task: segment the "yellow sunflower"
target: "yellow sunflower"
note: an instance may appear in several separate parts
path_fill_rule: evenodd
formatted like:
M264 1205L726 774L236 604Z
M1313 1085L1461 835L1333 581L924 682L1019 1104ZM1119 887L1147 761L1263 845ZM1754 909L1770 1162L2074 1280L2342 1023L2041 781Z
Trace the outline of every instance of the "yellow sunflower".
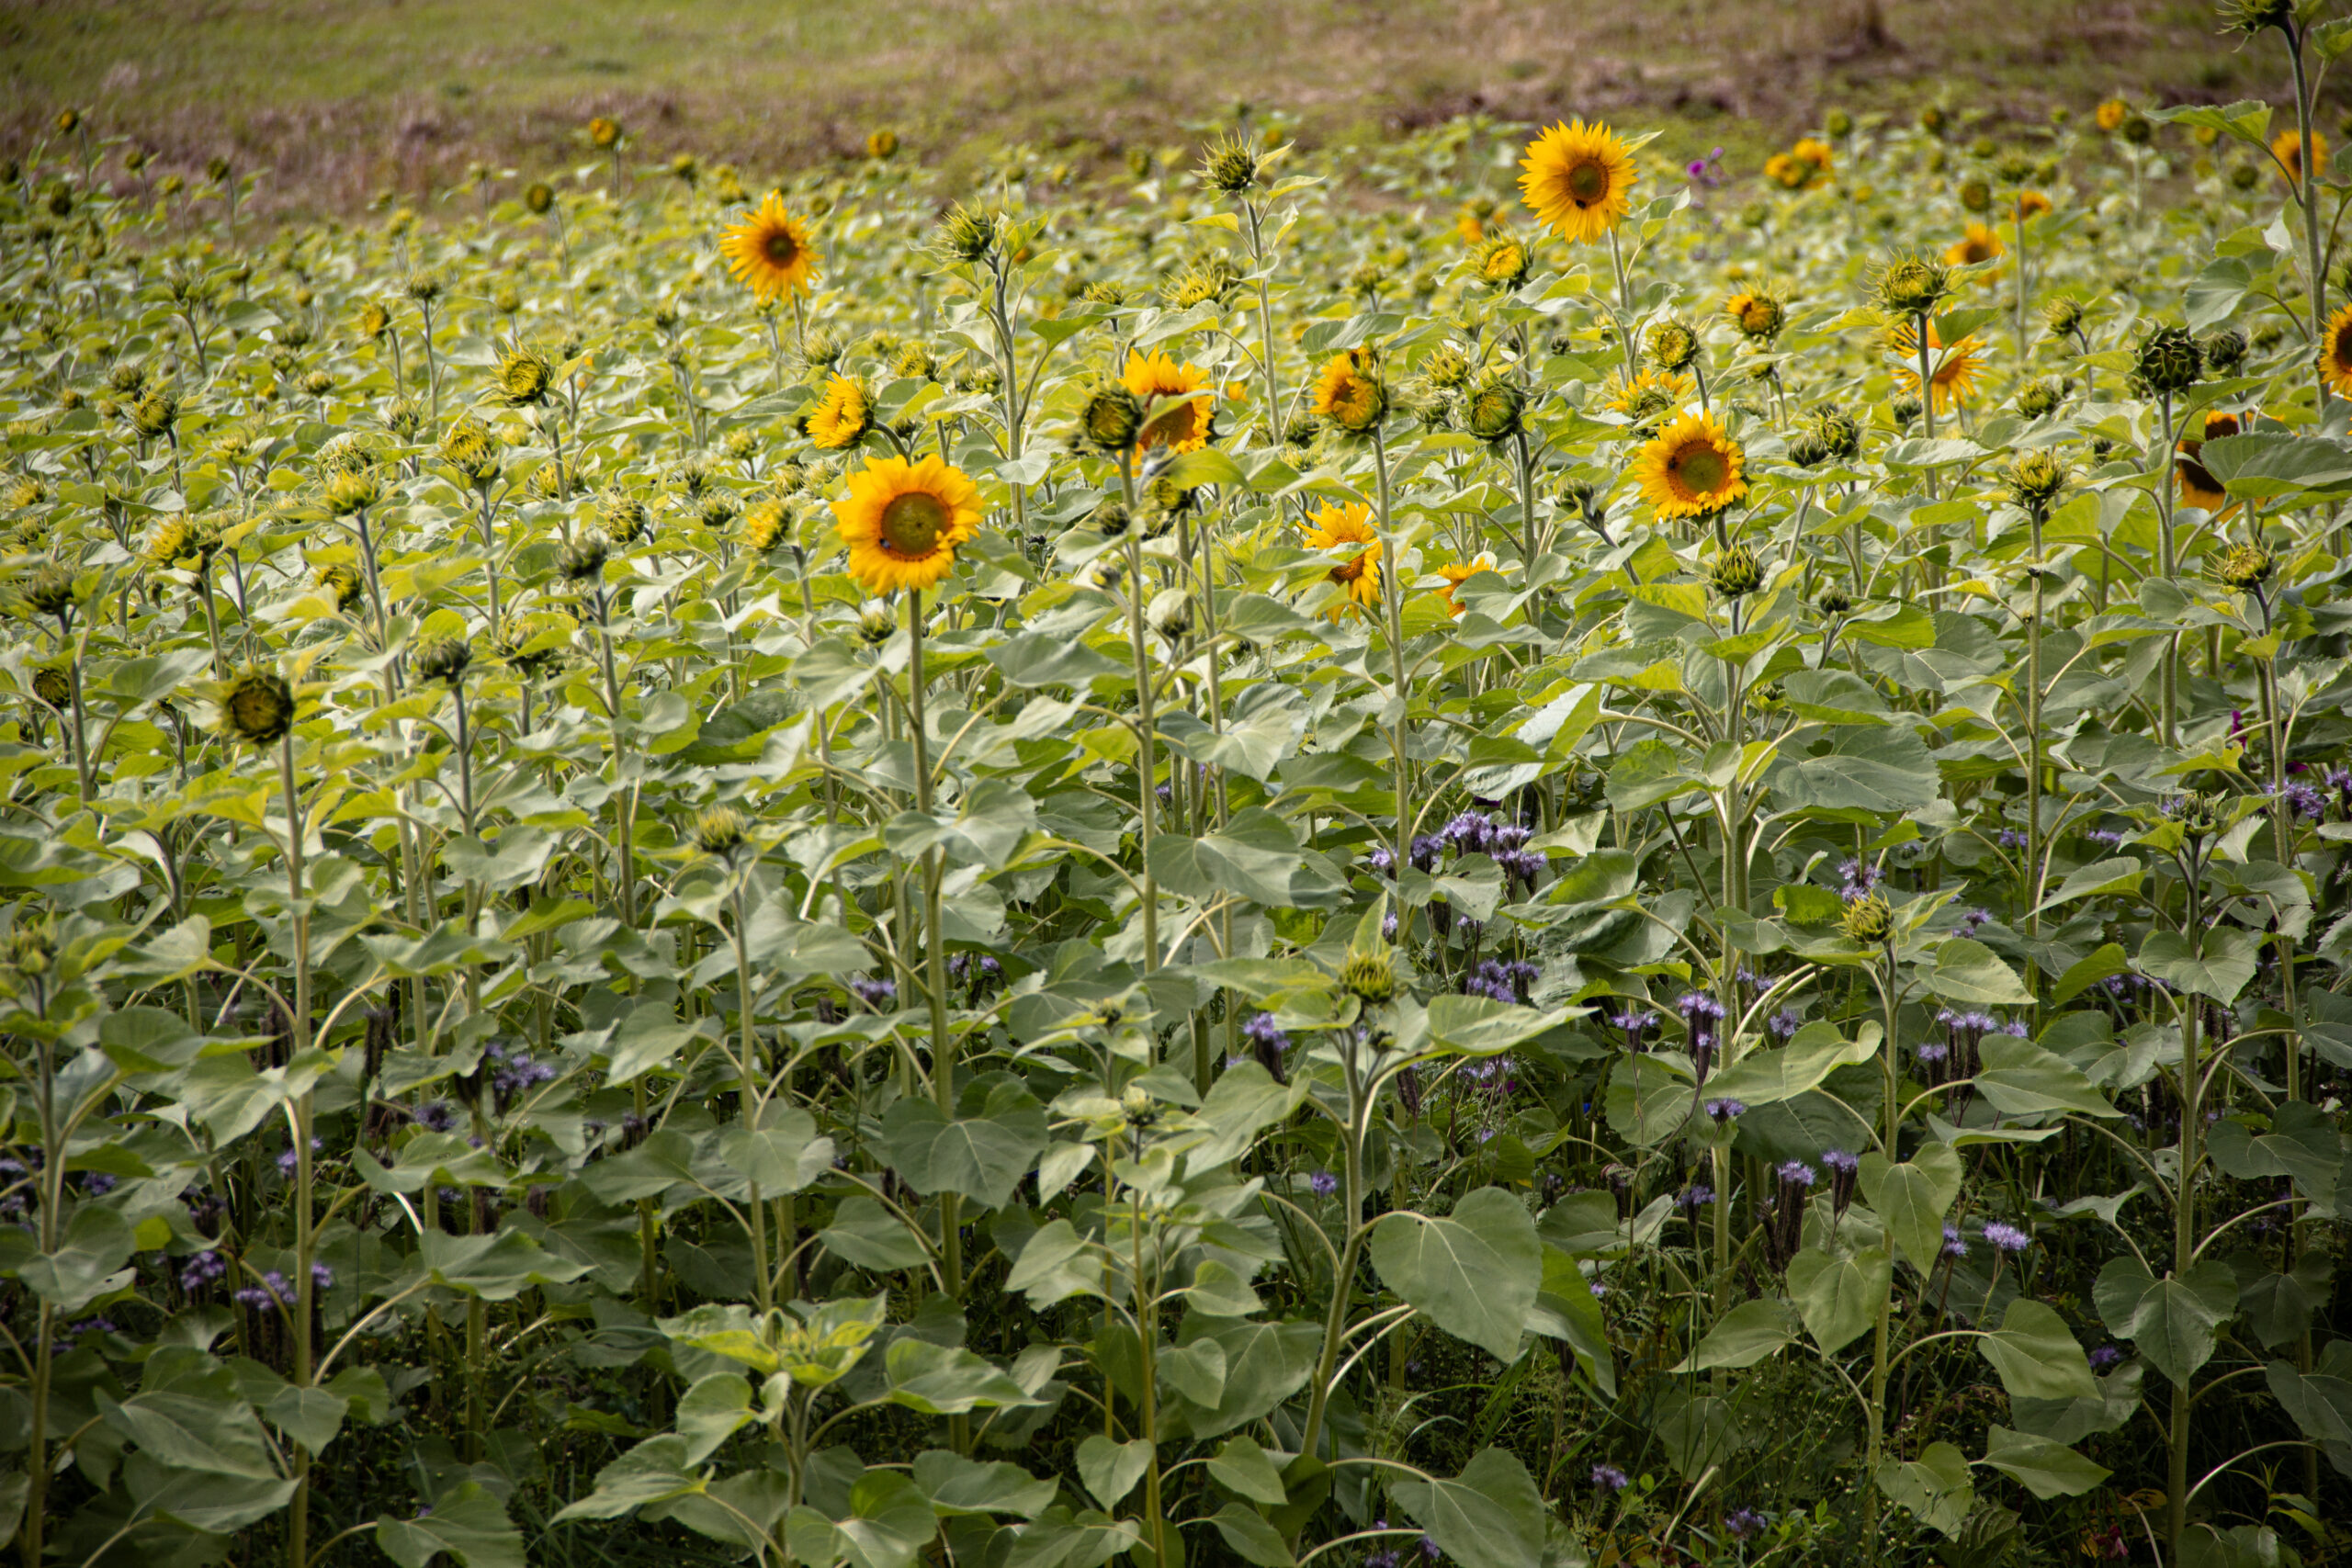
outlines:
M2340 397L2352 398L2352 304L2340 308L2331 318L2324 332L2318 369L2325 384Z
M864 469L849 476L847 497L833 503L839 538L849 554L848 571L869 593L877 595L899 589L921 590L935 584L954 568L957 547L975 535L982 519L978 486L962 472L933 456L911 465L898 457L869 457Z
M1531 143L1521 163L1523 200L1538 218L1566 240L1589 243L1605 237L1630 213L1629 193L1638 177L1629 149L1604 123L1577 121L1556 124Z
M1635 479L1661 519L1710 515L1745 496L1749 489L1742 475L1744 452L1711 414L1685 414L1643 447L1635 461Z
M1491 551L1482 552L1468 561L1446 564L1439 567L1439 573L1447 580L1448 585L1442 592L1453 616L1459 617L1467 608L1456 599L1455 591L1470 578L1481 572L1498 570L1498 558Z
M1327 363L1318 379L1311 412L1352 434L1362 434L1373 428L1386 411L1386 395L1370 355L1361 348L1340 352Z
M1639 423L1677 409L1696 394L1695 381L1689 374L1665 372L1652 367L1643 367L1630 382L1618 371L1611 383L1606 405Z
M1808 164L1821 173L1826 174L1833 167L1832 149L1826 143L1815 138L1799 139L1791 150L1790 155L1797 161Z
M1777 335L1785 323L1785 303L1769 289L1756 288L1735 293L1726 299L1723 308L1724 315L1733 321L1743 335L1753 340L1768 341Z
M1324 550L1353 545L1368 547L1351 559L1331 569L1328 577L1345 591L1345 599L1325 614L1336 622L1351 605L1368 611L1379 598L1382 544L1368 521L1369 509L1362 503L1325 504L1307 521L1304 540L1310 548Z
M2225 519L2236 509L2219 480L2202 464L2199 456L2204 442L2239 434L2240 421L2235 414L2210 412L2204 416L2201 437L2178 441L2176 473L2180 499L2184 505L2198 507L2212 514L2217 523Z
M2032 190L2021 190L2018 195L2016 209L2017 220L2021 223L2034 217L2050 212L2053 206L2047 195Z
M854 377L834 376L805 419L804 430L815 446L822 449L837 450L854 446L871 427L871 412L865 385Z
M1174 403L1151 417L1143 426L1136 444L1138 451L1164 445L1175 455L1201 449L1214 435L1214 396ZM1207 375L1191 363L1180 363L1157 351L1149 355L1131 351L1121 382L1139 403L1148 405L1153 398L1180 398L1209 387Z
M2289 185L2299 189L2303 177L2301 136L2298 131L2290 130L2282 132L2271 141L2270 149L2275 157L2284 165ZM2314 130L2311 134L2312 175L2324 175L2329 166L2330 155L2329 142L2324 134Z
M1962 238L1949 248L1945 254L1946 262L1955 265L1983 264L2005 254L2006 245L1996 231L1985 223L1972 221L1966 225Z
M2096 123L2102 131L2112 132L2120 129L2128 114L2128 107L2121 99L2111 99L2101 102L2098 107L2095 115Z
M1965 336L1947 350L1931 321L1927 333L1936 412L1940 412L1970 395L1985 362L1974 336ZM1891 328L1887 336L1888 350L1899 362L1894 377L1897 385L1912 396L1918 396L1919 379L1917 368L1918 355L1916 329L1905 321Z
M816 267L821 257L812 242L808 225L787 209L778 193L773 191L741 222L725 231L719 244L733 276L752 288L762 302L781 295L804 293L818 275Z

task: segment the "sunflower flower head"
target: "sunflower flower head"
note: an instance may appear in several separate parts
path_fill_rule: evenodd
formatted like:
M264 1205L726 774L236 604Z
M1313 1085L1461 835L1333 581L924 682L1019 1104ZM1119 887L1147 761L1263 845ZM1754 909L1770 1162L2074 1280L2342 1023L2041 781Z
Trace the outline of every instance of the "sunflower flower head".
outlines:
M1485 551L1468 560L1441 565L1438 570L1449 585L1441 592L1452 615L1457 617L1464 614L1467 607L1457 600L1456 591L1471 578L1482 572L1499 570L1498 558L1490 551Z
M2270 152L2283 168L2284 177L2291 187L2300 190L2306 176L2303 140L2299 130L2290 129L2280 132L2270 143ZM2329 164L2330 146L2326 137L2315 130L2310 133L2310 174L2314 176L2324 174Z
M2136 348L2132 370L2132 379L2151 395L2171 395L2182 392L2200 379L2204 371L2202 350L2195 338L2182 326L2162 325L2150 330Z
M1763 581L1762 566L1752 550L1747 546L1735 544L1719 553L1711 565L1708 585L1717 596L1728 601L1735 601L1757 591Z
M1204 184L1226 195L1239 195L1259 183L1268 159L1251 139L1233 133L1220 137L1206 149L1198 173Z
M1695 382L1688 375L1665 373L1652 368L1642 368L1629 382L1620 371L1612 379L1606 405L1627 417L1637 427L1646 425L1679 409L1695 394Z
M1524 283L1530 271L1530 260L1525 245L1515 236L1506 231L1498 231L1481 242L1473 257L1476 274L1481 282L1502 291L1515 289Z
M1744 337L1753 343L1768 344L1774 340L1784 327L1786 320L1786 303L1779 295L1766 288L1758 288L1735 293L1724 301L1724 312Z
M555 367L547 354L532 346L520 346L503 355L496 375L496 390L501 400L510 407L522 408L544 402L554 382Z
M2352 303L2338 309L2330 319L2324 333L2319 356L2319 369L2322 378L2340 397L2352 397Z
M273 671L251 666L227 682L220 705L223 724L230 737L258 748L273 744L285 736L291 728L296 708L294 694L287 682Z
M2002 475L2002 485L2012 501L2021 509L2045 519L2061 493L2064 491L2069 476L2064 463L2049 449L2036 449L2020 455L2009 464Z
M943 221L937 233L940 251L956 262L975 263L986 259L1003 239L1003 222L998 215L978 210L958 203Z
M1591 243L1604 238L1630 214L1630 191L1638 179L1629 147L1603 123L1579 120L1556 124L1530 144L1521 162L1521 186L1524 203L1539 220L1572 243Z
M2124 124L2129 113L2128 106L2120 98L2110 98L2100 103L2097 107L2094 118L2098 128L2104 132L2113 133Z
M793 516L790 502L781 499L771 499L754 503L743 514L741 525L742 540L747 547L762 555L770 554L789 541Z
M1211 385L1207 374L1192 363L1177 361L1156 349L1150 353L1130 352L1119 383L1136 402L1144 418L1136 439L1139 449L1161 447L1179 455L1202 448L1215 437L1215 397L1199 395Z
M1661 370L1670 375L1686 371L1698 356L1701 342L1696 330L1689 323L1675 316L1669 316L1654 323L1644 336L1643 346L1645 357Z
M1984 222L1972 221L1966 225L1962 237L1945 252L1945 261L1953 265L1973 265L1987 263L2005 254L2006 246L1997 231Z
M1881 308L1895 316L1916 316L1931 311L1950 293L1951 282L1947 267L1919 256L1912 255L1893 258L1880 271L1874 284Z
M849 556L848 571L870 594L879 595L901 589L919 591L934 585L954 568L957 548L976 535L983 516L978 486L961 471L933 456L912 464L895 457L869 457L864 468L849 476L846 496L833 504L838 536Z
M1351 434L1364 434L1376 428L1388 409L1388 396L1374 355L1364 348L1345 350L1327 362L1317 380L1311 412Z
M855 446L872 428L872 412L867 390L861 378L837 375L831 377L814 405L801 416L800 428L817 447L825 450L843 450Z
M750 288L762 302L807 292L817 276L821 255L812 242L809 223L788 209L779 192L771 191L741 221L724 231L719 245L731 275Z
M2270 551L2258 543L2237 543L2222 552L2214 568L2215 577L2225 586L2241 592L2256 591L2270 580L2276 570L2276 558Z
M1649 500L1661 518L1712 516L1747 495L1749 489L1743 476L1744 453L1711 414L1684 414L1643 446L1635 461L1635 479L1645 499Z
M1945 345L1934 322L1928 322L1926 337L1927 357L1936 412L1940 412L1955 402L1966 400L1974 389L1985 363L1977 338L1966 335L1951 345ZM1914 324L1903 321L1887 331L1886 346L1896 362L1894 378L1895 384L1915 398L1920 394L1919 336Z
M1369 523L1369 508L1360 503L1325 503L1306 523L1304 540L1309 548L1327 551L1363 547L1348 559L1329 569L1329 580L1341 587L1344 597L1325 614L1335 622L1351 608L1367 611L1379 600L1382 544Z
M1122 382L1106 382L1097 387L1087 399L1080 414L1079 434L1085 444L1106 455L1133 451L1142 426L1142 408L1135 394Z
M1464 423L1471 435L1489 445L1510 439L1522 429L1526 400L1523 392L1512 379L1499 373L1490 373L1471 390L1464 405Z
M1806 428L1822 441L1831 460L1851 462L1859 456L1861 445L1860 424L1849 412L1834 404L1823 403L1815 407L1807 417Z

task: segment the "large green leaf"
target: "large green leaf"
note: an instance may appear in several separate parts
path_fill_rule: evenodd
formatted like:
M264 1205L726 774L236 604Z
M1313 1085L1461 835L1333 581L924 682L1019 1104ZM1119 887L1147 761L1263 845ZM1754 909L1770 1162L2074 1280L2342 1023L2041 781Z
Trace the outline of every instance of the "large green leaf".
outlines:
M1833 1354L1860 1336L1874 1322L1878 1311L1888 1300L1892 1286L1892 1257L1885 1249L1873 1247L1834 1257L1816 1248L1806 1248L1792 1259L1786 1273L1790 1291L1806 1330L1825 1352Z
M2338 1473L2352 1478L2352 1381L2328 1373L2303 1373L2289 1361L2276 1360L2266 1366L2265 1374L2269 1392L2304 1436L2318 1445Z
M2234 1275L2227 1265L2210 1257L2194 1266L2184 1278L2155 1279L2135 1257L2113 1258L2100 1270L2093 1294L2103 1322L2117 1337L2132 1340L2143 1357L2170 1382L2185 1385L2214 1353L2221 1325L2234 1314L2238 1292Z
M2145 938L2135 963L2140 971L2183 992L2208 997L2224 1003L2232 1002L2253 978L2257 966L2260 942L2252 933L2232 927L2209 926L2191 936L2160 931Z
M1863 1194L1906 1259L1923 1276L1934 1269L1943 1245L1942 1221L1960 1194L1963 1169L1959 1153L1942 1144L1930 1140L1920 1146L1911 1161L1896 1164L1876 1150L1862 1156L1860 1176Z
M1518 1458L1505 1450L1487 1448L1477 1453L1456 1479L1394 1482L1391 1492L1407 1514L1430 1535L1445 1556L1466 1568L1541 1568L1546 1512L1533 1482Z
M2013 1398L2045 1399L2098 1398L2101 1392L2085 1354L2059 1314L2046 1303L2021 1296L2010 1303L1999 1329L1986 1333L1977 1341L1980 1352L1995 1367L2004 1387Z
M2112 1472L2067 1447L2042 1438L1996 1426L1988 1428L1986 1454L1980 1463L2011 1476L2040 1499L2079 1495L2098 1485Z
M1795 1341L1803 1322L1790 1303L1777 1297L1764 1297L1740 1303L1717 1320L1690 1354L1672 1370L1678 1374L1721 1368L1744 1369L1766 1359Z
M1498 1188L1480 1188L1464 1197L1449 1215L1432 1218L1408 1212L1386 1214L1373 1230L1370 1248L1374 1267L1389 1288L1442 1328L1507 1362L1516 1359L1521 1336L1542 1279L1542 1245L1533 1221L1518 1200Z
M1947 1537L1957 1535L1973 1503L1974 1494L1963 1451L1947 1441L1928 1443L1917 1461L1883 1461L1875 1476L1879 1488L1889 1499Z
M435 1283L454 1287L490 1301L505 1301L534 1286L569 1283L589 1271L584 1265L556 1259L519 1231L503 1230L473 1235L458 1235L429 1229L422 1235L424 1262Z
M640 1506L703 1490L705 1483L688 1466L689 1441L681 1436L664 1435L643 1440L602 1468L591 1495L569 1504L553 1517L556 1524L573 1519L606 1519L621 1517Z
M1710 1079L1704 1089L1708 1098L1723 1098L1755 1106L1788 1100L1818 1087L1838 1067L1873 1060L1876 1050L1875 1040L1847 1041L1833 1026L1817 1021L1804 1025L1785 1048L1756 1052L1743 1057Z
M1975 1078L1975 1087L1988 1103L2007 1116L2027 1116L2068 1111L2099 1117L2120 1115L2080 1069L2031 1041L2002 1032L1984 1035L1979 1049L1981 1066Z
M949 1120L931 1099L902 1099L884 1115L883 1133L891 1160L901 1176L920 1192L956 1191L993 1208L1002 1206L1049 1141L1047 1122L1042 1106L1019 1080L1008 1074L992 1074L967 1086L959 1100L957 1118Z
M405 1520L380 1514L374 1524L377 1547L401 1568L429 1568L436 1556L445 1554L469 1568L525 1568L524 1540L499 1499L470 1479L437 1497L430 1510Z

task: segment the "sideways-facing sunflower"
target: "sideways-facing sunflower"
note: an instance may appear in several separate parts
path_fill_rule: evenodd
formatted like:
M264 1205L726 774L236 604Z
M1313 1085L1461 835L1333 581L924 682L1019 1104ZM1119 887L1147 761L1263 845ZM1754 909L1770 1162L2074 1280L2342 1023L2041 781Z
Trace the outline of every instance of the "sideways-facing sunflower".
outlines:
M1374 361L1365 349L1351 349L1335 355L1325 367L1318 378L1310 412L1350 434L1362 434L1374 428L1387 410L1387 397Z
M1603 123L1579 120L1556 124L1529 145L1520 182L1525 205L1564 238L1576 243L1591 243L1606 237L1630 212L1629 192L1638 178L1628 146Z
M778 192L770 191L758 208L723 233L719 248L728 260L729 272L764 302L781 295L804 293L818 276L817 267L821 256L812 241L809 225L788 210Z
M1962 237L1947 250L1944 260L1954 265L1984 264L2005 254L2006 246L1996 231L1985 223L1972 221L1966 225Z
M1492 551L1483 551L1470 560L1442 565L1438 569L1440 575L1446 579L1448 585L1442 592L1453 616L1460 617L1467 608L1456 599L1456 591L1464 582L1480 572L1498 570L1498 558Z
M1747 495L1748 487L1743 477L1744 452L1711 414L1685 414L1643 446L1634 463L1634 478L1661 519L1709 516Z
M1770 289L1758 288L1735 293L1724 301L1724 313L1745 337L1753 342L1770 344L1785 326L1786 303L1779 295Z
M2018 191L2016 205L2016 220L2020 223L2052 210L2052 202L2044 193L2030 189Z
M1214 395L1173 403L1147 419L1135 443L1138 451L1163 446L1175 455L1199 450L1214 438ZM1210 386L1206 373L1189 362L1181 363L1157 350L1149 355L1131 351L1120 381L1139 404L1148 405L1154 398L1185 398Z
M1696 393L1696 383L1690 375L1644 367L1628 382L1621 370L1612 377L1605 404L1638 424L1645 424L1679 409Z
M2334 312L2324 331L2319 358L2319 372L2325 384L2339 397L2352 398L2352 303Z
M1329 618L1337 622L1350 606L1368 611L1377 602L1380 591L1380 566L1383 546L1368 522L1370 509L1362 503L1325 504L1306 523L1305 542L1310 549L1326 550L1357 545L1369 547L1349 560L1329 570L1329 578L1345 591L1345 599L1325 613Z
M977 485L963 473L934 456L911 465L898 457L869 457L864 469L849 476L847 497L833 503L838 535L849 556L848 572L872 595L901 589L919 591L935 584L954 568L957 547L976 535L983 515Z
M815 405L802 418L802 430L818 448L829 450L842 450L855 446L871 428L872 413L865 383L855 377L837 376L831 378Z
M2240 434L2241 424L2237 415L2221 412L2208 412L2204 417L2199 437L2178 441L2176 473L2181 504L2206 510L2219 524L2237 509L2222 484L2201 462L2199 455L2205 442Z
M1976 339L1971 334L1946 349L1932 321L1928 327L1928 344L1936 412L1945 412L1952 403L1969 397L1985 361ZM1919 394L1917 333L1910 322L1901 322L1888 329L1887 349L1899 361L1894 376L1897 386L1915 398Z

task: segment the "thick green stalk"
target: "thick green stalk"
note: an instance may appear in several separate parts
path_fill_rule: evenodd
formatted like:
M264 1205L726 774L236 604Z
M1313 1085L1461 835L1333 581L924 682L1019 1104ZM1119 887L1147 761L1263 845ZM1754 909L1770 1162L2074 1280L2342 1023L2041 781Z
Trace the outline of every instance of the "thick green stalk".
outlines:
M311 1323L316 1292L312 1272L317 1243L313 1216L314 1170L311 1145L314 1118L313 1098L307 1091L294 1105L293 1149L295 1172L296 1301L293 1306L293 1382L298 1388L310 1385L312 1369ZM311 1047L311 980L310 960L310 921L304 896L304 829L296 775L291 724L279 742L279 764L287 822L287 874L293 940L294 986L291 1025L291 1061L299 1062ZM309 1568L308 1538L311 1453L299 1440L291 1443L292 1467L297 1485L288 1517L287 1546L288 1568Z
M1385 440L1376 428L1373 434L1377 476L1377 534L1385 560L1370 563L1370 569L1378 572L1383 598L1393 682L1389 728L1394 795L1394 874L1401 879L1408 866L1412 823L1409 764L1405 743L1410 708L1404 658L1399 579L1403 554L1402 544L1393 532L1390 479Z
M934 1103L944 1117L954 1119L956 1046L947 1011L947 979L942 927L941 886L944 871L944 853L936 845L926 852L923 869L923 929L928 1000L933 1032L932 1083ZM920 590L908 593L910 642L909 713L912 739L917 811L929 815L933 800L924 704L924 628ZM948 1190L940 1194L944 1279L950 1300L960 1302L964 1292L960 1227L960 1195ZM958 1452L969 1448L968 1419L951 1417L951 1435Z
M1127 571L1126 595L1131 652L1137 702L1139 852L1142 867L1142 906L1146 974L1157 973L1162 962L1158 930L1158 894L1150 851L1156 835L1156 725L1152 675L1145 628L1144 572L1137 526L1132 520L1135 507L1132 454L1122 452L1120 462L1123 493L1131 521L1125 534Z

